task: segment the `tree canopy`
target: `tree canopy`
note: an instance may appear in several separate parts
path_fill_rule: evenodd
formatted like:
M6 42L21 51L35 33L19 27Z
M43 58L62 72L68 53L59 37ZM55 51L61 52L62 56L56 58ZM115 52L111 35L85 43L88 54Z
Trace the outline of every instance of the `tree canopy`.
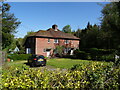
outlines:
M70 25L67 25L63 27L62 31L66 33L71 33L72 32L71 27Z
M17 20L19 19L15 17L14 14L13 14L9 12L10 10L10 5L7 3L3 3L2 8L2 49L8 48L11 44L14 38L14 33L16 33L16 29L19 25L21 22Z
M80 48L97 48L112 49L118 49L116 48L120 47L120 2L112 2L107 4L103 7L103 8L101 12L102 13L101 20L101 25L95 25L97 24L91 25L89 21L88 24L87 23L86 28L81 30L79 28L76 32L75 35L81 39L80 44Z

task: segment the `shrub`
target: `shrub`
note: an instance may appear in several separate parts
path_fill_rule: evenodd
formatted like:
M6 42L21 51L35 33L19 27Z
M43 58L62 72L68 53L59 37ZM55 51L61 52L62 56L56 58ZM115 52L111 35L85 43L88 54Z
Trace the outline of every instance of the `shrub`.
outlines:
M78 70L83 71L87 74L85 74L86 81L90 82L89 83L88 85L90 89L109 89L107 90L114 89L118 89L119 87L119 78L120 72L119 74L120 70L120 67L118 66L114 66L114 63L105 64L101 63L102 64L94 63L90 63L89 65L85 66L79 64L75 65L71 68L72 72L74 69L74 71Z
M67 54L68 55L63 55L63 58L67 58L76 59L76 56L75 55L71 55Z
M89 58L89 54L83 51L77 50L76 51L75 49L74 54L77 59L88 59Z
M40 90L48 88L53 89L68 89L72 89L74 88L84 90L97 90L95 89L102 90L119 90L119 89L120 67L118 66L114 66L113 63L108 63L106 64L95 62L91 63L88 64L90 65L74 65L72 70L62 71L58 69L56 70L49 70L38 68L28 68L25 66L20 67L20 66L17 65L16 67L14 66L9 66L5 68L3 68L2 72L2 82L0 82L0 84L3 86L1 87L0 88L2 90L10 90L14 89L27 90L39 89Z
M13 60L28 60L28 58L32 55L30 54L8 54L7 58L9 58Z

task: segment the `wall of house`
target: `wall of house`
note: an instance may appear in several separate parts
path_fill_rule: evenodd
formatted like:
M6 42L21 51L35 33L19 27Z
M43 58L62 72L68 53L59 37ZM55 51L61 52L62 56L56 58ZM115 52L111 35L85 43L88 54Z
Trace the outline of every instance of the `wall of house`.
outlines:
M73 47L78 48L79 48L79 45L80 41L78 40L72 40Z
M54 51L55 47L59 45L60 46L69 46L69 44L65 44L65 40L63 39L59 39L59 43L54 43L54 39L50 39L50 41L48 44L48 38L36 38L36 45L35 54L47 56L47 52L43 52L46 51L43 49L50 48L51 48L50 54L52 55L53 53L53 49ZM79 40L67 40L70 42L68 43L72 43L72 46L77 48L79 45Z
M44 49L49 48L54 48L54 39L50 39L50 43L48 43L48 38L36 38L36 54L41 55L47 56L47 52L44 52ZM52 49L51 52L52 54Z

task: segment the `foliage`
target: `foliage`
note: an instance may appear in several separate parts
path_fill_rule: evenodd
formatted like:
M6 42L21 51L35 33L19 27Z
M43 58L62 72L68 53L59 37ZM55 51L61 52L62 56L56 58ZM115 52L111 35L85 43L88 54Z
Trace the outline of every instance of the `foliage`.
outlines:
M27 37L31 36L29 35L36 33L33 31L29 31L28 33L27 31L27 36L26 34L20 43L22 43L19 45L24 46L25 43L27 39Z
M63 55L64 50L64 46L56 46L55 50L54 48L54 52L56 55L57 53L59 57L62 57Z
M79 29L77 30L75 35L81 39L80 45L80 49L83 48L94 48L92 47L100 48L101 47L100 44L101 44L100 41L101 37L100 39L100 32L101 34L99 26L96 25L96 24L92 26L93 25L90 25L89 21L87 27L87 28L80 30L82 29Z
M11 6L7 3L3 3L2 8L2 42L3 40L2 44L2 48L4 49L11 45L12 42L14 38L14 35L13 34L17 31L15 31L17 27L18 27L21 22L19 21L18 20L14 15L14 14L9 13L10 7Z
M74 66L75 68L71 70L63 71L60 70L62 69L58 69L54 70L54 71L41 68L29 68L25 66L27 65L18 66L20 65L10 65L4 66L3 70L2 71L2 80L1 85L2 85L1 89L43 89L47 88L56 89L74 89L72 88L79 89L103 89L101 90L108 89L108 90L113 89L118 90L120 85L119 85L120 67L117 66L116 68L113 64L114 63L108 63L106 64L94 62L92 63L88 63L90 64L86 66L82 64L80 65Z
M22 54L25 52L25 47L23 45L23 38L17 38L16 40L16 44L20 51L17 53Z
M12 60L16 60L14 61L19 60L28 60L31 55L32 54L8 54L7 58L10 58Z
M88 53L84 52L86 51L81 51L78 49L74 51L74 54L77 59L88 59Z
M118 89L120 85L119 82L119 78L120 72L119 74L120 68L118 64L118 66L114 66L114 64L112 63L105 64L101 63L102 64L94 63L90 63L89 65L85 66L81 64L74 65L71 69L71 70L84 71L86 80L87 81L89 82L88 87L91 89L109 89L107 90L114 89Z
M105 5L105 6L102 11L101 11L103 16L102 17L101 22L102 20L101 25L101 29L107 33L109 34L109 39L113 40L112 41L108 43L113 44L114 49L115 48L119 48L118 47L120 44L119 40L120 42L120 34L119 36L120 32L120 26L119 28L120 24L120 9L119 5L120 7L120 2L112 2L110 3Z
M67 25L63 27L62 31L66 33L71 33L72 32L71 27L70 25Z
M91 25L89 21L88 23L89 24L87 24L85 29L78 29L75 34L75 35L81 39L80 45L80 49L85 48L95 48L110 49L117 49L120 44L120 26L119 28L120 24L120 2L113 2L106 4L103 8L101 12L102 13L101 20L101 25L95 25L97 24Z
M115 49L99 49L95 48L91 48L89 49L81 49L84 51L82 51L78 49L74 51L74 55L76 59L84 59L89 60L89 59L93 60L104 61L113 61L114 63L115 59Z

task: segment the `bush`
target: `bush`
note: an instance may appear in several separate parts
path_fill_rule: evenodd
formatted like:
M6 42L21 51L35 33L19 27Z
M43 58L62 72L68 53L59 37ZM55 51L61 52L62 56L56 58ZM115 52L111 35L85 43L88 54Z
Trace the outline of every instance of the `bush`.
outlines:
M107 90L114 89L118 89L120 85L119 84L120 66L114 66L114 63L104 64L100 63L102 64L93 63L89 63L91 64L85 66L80 64L75 65L71 68L72 72L73 70L76 71L76 70L85 71L83 72L87 74L85 74L86 81L90 82L89 83L88 85L90 89L103 89L101 90L106 89L104 90L109 89Z
M28 60L28 58L32 55L30 54L8 54L7 58L10 58L12 60Z
M109 55L105 55L99 56L98 55L97 60L104 61L113 61L113 63L115 59L113 54Z
M67 54L68 55L63 55L63 58L67 58L76 59L76 56L75 55L71 55Z
M100 49L94 48L90 48L88 52L89 52L92 60L97 60L110 61L114 61L115 49Z
M89 59L89 54L83 51L77 50L76 51L75 49L74 54L77 59Z
M38 89L40 90L48 88L53 89L67 89L67 88L71 90L74 88L82 90L97 90L95 89L102 90L119 90L119 89L120 67L112 65L114 64L112 63L108 63L106 64L95 62L91 63L87 64L89 65L75 65L72 70L62 71L58 69L56 70L49 70L38 68L29 68L25 66L25 65L21 67L19 66L11 66L11 65L5 68L3 68L2 73L2 82L0 82L0 85L1 83L2 87L0 87L1 90L12 90L16 89L21 90L29 90Z

